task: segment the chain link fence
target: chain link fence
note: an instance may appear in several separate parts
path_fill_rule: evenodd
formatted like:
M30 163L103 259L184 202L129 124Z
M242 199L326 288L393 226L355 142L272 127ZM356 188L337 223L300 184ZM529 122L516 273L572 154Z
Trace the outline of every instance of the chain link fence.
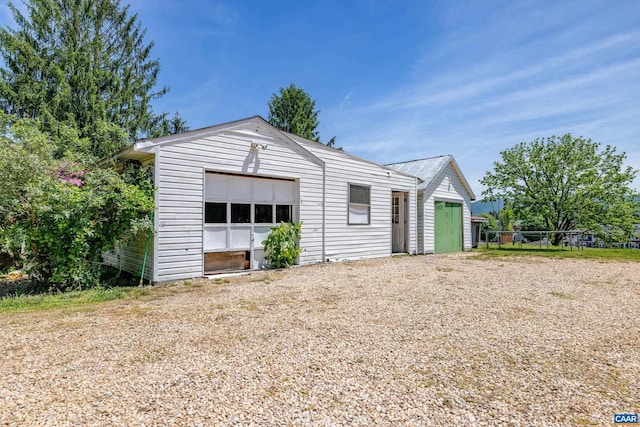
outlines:
M503 246L516 247L522 249L527 249L556 250L559 248L562 250L584 250L584 248L617 248L640 249L640 240L630 240L622 242L605 242L595 237L593 233L578 230L566 231L503 231L485 230L482 234L484 241L479 243L479 247L484 246L488 249L492 247L502 248Z

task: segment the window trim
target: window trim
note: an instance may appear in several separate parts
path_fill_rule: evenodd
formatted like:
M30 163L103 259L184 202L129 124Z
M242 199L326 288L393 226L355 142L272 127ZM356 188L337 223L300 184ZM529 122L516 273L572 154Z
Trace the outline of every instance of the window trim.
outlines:
M357 183L353 183L349 182L347 185L347 224L355 226L367 226L371 224L371 186ZM351 190L352 186L364 188L368 189L369 202L368 204L358 203L351 203ZM367 223L351 222L351 207L367 207Z

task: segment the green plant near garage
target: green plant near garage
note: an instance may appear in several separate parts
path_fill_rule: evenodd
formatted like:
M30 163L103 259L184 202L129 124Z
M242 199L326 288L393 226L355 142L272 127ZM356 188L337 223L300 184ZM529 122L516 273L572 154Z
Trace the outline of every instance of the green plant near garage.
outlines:
M270 267L282 268L294 265L302 250L299 245L299 242L301 234L302 222L297 224L293 223L287 223L283 222L277 226L270 228L272 230L267 239L262 242L266 252L265 258Z

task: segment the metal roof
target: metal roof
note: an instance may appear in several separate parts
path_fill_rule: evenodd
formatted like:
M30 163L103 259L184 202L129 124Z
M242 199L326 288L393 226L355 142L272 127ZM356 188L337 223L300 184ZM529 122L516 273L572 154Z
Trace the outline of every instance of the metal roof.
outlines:
M422 190L426 189L448 164L451 164L458 176L462 184L468 190L471 200L475 200L475 195L469 185L452 155L445 155L435 157L384 165L398 171L421 178L422 182L419 184L418 189Z
M446 156L441 156L417 160L385 165L401 172L421 178L424 182L419 185L418 189L425 189L447 165L452 159L452 155L444 155Z

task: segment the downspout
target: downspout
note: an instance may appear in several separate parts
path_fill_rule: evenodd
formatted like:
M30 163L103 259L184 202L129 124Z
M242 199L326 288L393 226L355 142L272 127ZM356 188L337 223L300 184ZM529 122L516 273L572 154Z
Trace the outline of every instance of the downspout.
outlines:
M322 263L327 262L326 253L326 236L325 238L326 232L326 163L322 162L323 179L322 194Z
M153 226L153 225L148 229L147 236L145 246L143 261L142 266L139 283L139 287L143 285L144 275L148 253L149 243ZM154 214L153 210L150 215L150 221L152 225L153 223Z

